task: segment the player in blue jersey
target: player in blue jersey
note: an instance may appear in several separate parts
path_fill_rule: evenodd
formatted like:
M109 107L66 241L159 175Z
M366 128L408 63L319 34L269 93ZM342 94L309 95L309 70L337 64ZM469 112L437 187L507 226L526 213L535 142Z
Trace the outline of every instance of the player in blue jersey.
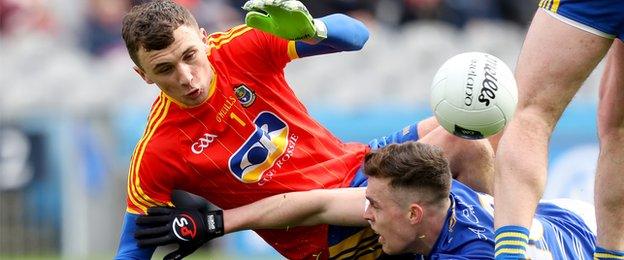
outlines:
M624 44L624 0L541 0L519 56L515 74L518 83L519 97L515 115L502 136L496 158L495 192L496 210L495 224L498 236L497 257L514 259L523 258L526 241L513 236L507 236L506 233L527 235L534 213L545 187L547 172L548 145L551 134L562 113L585 80L603 58L608 57L600 85L598 112L598 134L600 141L600 148L594 193L598 226L596 257L607 259L624 259L624 177L624 150L621 145L624 141Z
M276 195L242 207L223 211L225 233L246 229L285 228L302 225L314 225L323 223L347 226L370 226L379 235L378 240L384 252L390 254L412 253L415 258L436 259L494 259L493 198L486 194L480 193L452 178L448 160L439 148L425 143L430 142L426 135L421 141L390 145L367 154L364 166L365 173L368 177L368 187L305 191ZM531 231L529 246L529 257L536 259L590 259L595 245L595 223L592 219L594 209L589 205L570 200L560 200L540 203ZM482 164L482 171L492 173L492 151L474 163Z
M447 161L440 150L428 144L412 142L392 145L370 153L365 161L365 172L368 176L368 188L351 189L317 190L279 195L240 208L224 211L225 231L230 232L251 228L269 228L326 223L342 225L370 225L378 235L384 251L389 254L409 253L428 259L494 259L493 197L478 192L456 180L452 180ZM528 239L528 257L534 259L591 259L595 244L595 223L592 206L583 202L563 199L541 202L538 207ZM255 212L255 214L241 214L244 212ZM491 170L491 166L482 170ZM363 203L365 196L367 205Z

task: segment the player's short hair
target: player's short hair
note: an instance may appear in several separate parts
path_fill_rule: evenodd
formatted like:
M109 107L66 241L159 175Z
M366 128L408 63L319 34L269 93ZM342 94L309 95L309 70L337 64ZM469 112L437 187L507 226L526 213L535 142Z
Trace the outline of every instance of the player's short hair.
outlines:
M137 52L141 46L147 51L165 49L174 42L173 31L182 25L190 26L193 28L199 28L196 20L189 10L170 0L156 0L134 6L124 17L122 27L122 36L125 42L129 55L136 65L140 67Z
M406 142L408 143L394 144L371 152L365 156L364 170L365 174L370 177L390 179L390 186L395 189L409 191L415 191L422 195L423 202L428 202L434 204L442 202L448 198L450 191L450 183L452 178L448 161L440 148L430 145L417 142Z

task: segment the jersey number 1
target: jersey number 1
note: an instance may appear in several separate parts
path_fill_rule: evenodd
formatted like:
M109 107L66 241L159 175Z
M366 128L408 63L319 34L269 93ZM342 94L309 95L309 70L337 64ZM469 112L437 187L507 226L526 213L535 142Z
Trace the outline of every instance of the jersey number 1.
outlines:
M235 120L236 121L242 126L246 126L246 123L239 117L233 112L230 113L230 118Z

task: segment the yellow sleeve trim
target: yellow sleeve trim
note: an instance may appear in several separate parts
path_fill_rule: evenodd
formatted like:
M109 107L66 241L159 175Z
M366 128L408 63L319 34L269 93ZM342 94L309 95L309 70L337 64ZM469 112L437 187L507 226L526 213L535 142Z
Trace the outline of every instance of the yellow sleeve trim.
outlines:
M290 59L291 60L298 59L299 57L296 50L296 46L295 41L289 41L287 50L288 56Z
M138 215L143 213L136 211L129 207L127 207L126 211L129 213L133 214L137 214Z
M161 96L159 102L151 114L146 132L137 145L134 153L129 171L128 180L128 196L131 202L142 211L146 212L148 207L166 205L161 203L160 203L148 196L141 187L139 173L140 166L145 149L155 131L167 115L171 101Z

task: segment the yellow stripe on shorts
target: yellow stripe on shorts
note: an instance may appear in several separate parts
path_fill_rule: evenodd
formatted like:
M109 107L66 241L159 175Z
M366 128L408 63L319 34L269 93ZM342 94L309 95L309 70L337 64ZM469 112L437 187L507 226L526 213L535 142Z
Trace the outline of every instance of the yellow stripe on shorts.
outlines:
M541 0L538 5L539 8L543 8L548 10L554 13L556 13L560 4L560 0Z
M329 259L359 259L369 260L377 259L382 254L381 245L377 241L378 237L371 228L365 228L333 246L329 247L329 252L330 256Z

